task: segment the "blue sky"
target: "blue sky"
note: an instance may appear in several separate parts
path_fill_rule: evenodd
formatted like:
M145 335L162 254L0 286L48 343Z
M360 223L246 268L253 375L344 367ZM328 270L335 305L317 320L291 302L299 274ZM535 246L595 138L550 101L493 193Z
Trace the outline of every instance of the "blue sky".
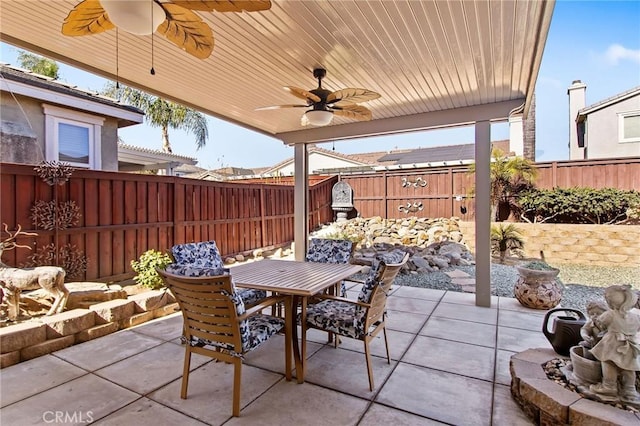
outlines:
M557 0L536 86L536 148L538 161L568 160L568 145L569 126L567 89L573 80L580 80L587 85L586 99L588 105L640 85L640 1L569 1ZM197 151L193 136L181 131L170 130L170 137L174 153L198 158L198 166L211 169L223 166L250 167L269 166L294 155L292 148L283 145L280 141L213 118L209 118L209 140L206 147ZM335 143L335 150L344 153L382 151L400 148L425 147L473 142L473 128L433 131L348 141ZM121 130L120 135L128 144L155 149L161 149L160 129L142 125ZM61 64L61 76L63 80L88 89L99 90L104 86L104 79ZM17 49L2 43L0 53L3 62L17 65ZM492 125L492 139L496 140L509 138L506 124ZM323 144L323 148L332 149L332 144Z

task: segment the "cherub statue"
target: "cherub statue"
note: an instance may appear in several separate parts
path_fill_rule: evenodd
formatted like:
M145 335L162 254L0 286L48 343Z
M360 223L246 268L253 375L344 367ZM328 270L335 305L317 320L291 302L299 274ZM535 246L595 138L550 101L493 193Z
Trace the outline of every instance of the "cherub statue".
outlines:
M603 337L606 329L599 319L599 316L609 309L604 301L596 300L588 303L586 307L586 311L589 318L580 331L581 336L583 340L579 344L584 348L583 353L584 357L595 361L595 357L591 354L590 349L594 347Z
M638 297L629 285L613 285L605 289L605 299L610 309L598 316L598 322L606 328L606 332L600 341L591 349L591 353L602 363L602 369L603 379L601 383L592 384L589 389L603 399L611 400L619 396L622 401L635 404L640 403L640 397L635 387L636 371L640 371L640 346L635 336L640 330L640 316L630 311L636 303ZM619 375L621 380L622 388L619 393L618 389L618 379Z

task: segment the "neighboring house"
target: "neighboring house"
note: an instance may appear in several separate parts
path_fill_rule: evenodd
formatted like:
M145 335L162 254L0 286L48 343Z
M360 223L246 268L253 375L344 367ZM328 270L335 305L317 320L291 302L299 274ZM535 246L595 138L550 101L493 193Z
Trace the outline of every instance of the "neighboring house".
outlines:
M3 65L0 69L1 80L0 85L0 161L27 164L37 164L44 160L66 162L75 167L97 170L135 172L151 170L170 175L181 165L196 165L196 159L118 143L118 129L142 123L145 115L140 109L123 104L94 92L81 89L69 84L19 68Z
M2 65L0 69L0 106L1 110L0 153L0 161L18 163L37 164L44 160L51 161L63 161L75 167L99 170L118 171L118 129L143 122L144 114L141 110L122 104L93 92L83 90L62 82L18 68Z
M431 167L455 164L470 164L474 162L475 152L474 144L464 144L435 147L352 154L344 154L310 145L308 152L309 162L309 174L325 174L343 172L351 172L406 168L411 167ZM293 158L289 158L264 171L260 176L288 176L293 175ZM501 150L506 153L510 153L509 140L492 142L493 147Z
M197 162L196 158L187 157L165 152L161 150L155 150L118 143L118 170L124 172L131 172L156 171L160 174L175 176L182 176L196 170L191 170L187 167L194 167Z
M570 125L569 152L570 150L570 160L629 157L640 156L640 86L611 97L586 107L586 85L579 80L575 80L568 89L569 103Z

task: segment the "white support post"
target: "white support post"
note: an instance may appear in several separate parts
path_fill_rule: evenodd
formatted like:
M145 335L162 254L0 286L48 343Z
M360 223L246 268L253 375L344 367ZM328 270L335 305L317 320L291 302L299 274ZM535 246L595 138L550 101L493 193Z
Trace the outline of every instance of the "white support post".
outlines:
M307 249L309 216L308 205L308 151L306 143L294 144L294 179L295 183L294 194L294 230L295 260L304 261Z
M476 278L476 306L491 307L491 285L490 281L491 259L491 244L490 239L491 217L490 186L490 168L491 156L490 121L481 121L475 123L475 225L476 229L475 236Z

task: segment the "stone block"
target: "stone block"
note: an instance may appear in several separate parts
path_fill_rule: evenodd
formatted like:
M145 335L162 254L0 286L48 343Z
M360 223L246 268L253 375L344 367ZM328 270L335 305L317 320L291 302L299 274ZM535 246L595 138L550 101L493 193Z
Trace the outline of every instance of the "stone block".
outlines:
M0 328L0 353L7 353L16 351L26 347L34 345L46 341L46 327L43 323L28 322L23 323Z
M534 348L532 349L528 349L522 352L512 355L511 358L513 360L515 359L530 362L537 365L542 369L541 365L554 358L562 357L557 354L550 348Z
M134 303L135 308L135 312L139 313L144 312L152 311L156 309L160 308L166 305L168 301L168 291L158 290L154 290L130 296L128 299Z
M149 312L144 312L136 314L128 318L122 319L124 320L119 321L119 325L120 329L123 329L135 326L154 319L154 311L147 311Z
M10 353L5 353L0 355L0 368L4 368L18 363L20 362L20 351L18 350L19 351L8 352Z
M111 322L106 324L97 325L86 330L81 331L75 335L75 343L80 343L98 338L112 333L118 331L119 327L118 323Z
M608 262L616 264L627 264L629 256L621 254L608 254L604 255L604 257Z
M176 302L165 305L161 308L153 310L154 318L157 318L172 314L176 312L179 312L180 310L179 306L177 302Z
M568 407L572 404L581 399L580 395L570 391L552 381L547 378L541 379L523 377L519 379L519 392L522 397L530 402L540 408L540 411L546 413L554 420L555 424L564 424L568 422Z
M92 327L95 325L95 312L85 309L73 309L75 310L68 311L47 317L42 317L42 321L47 327L47 339L53 339L69 335L72 335Z
M50 340L31 346L22 349L20 353L22 361L24 361L44 355L71 346L75 343L75 337L72 335Z
M574 425L591 425L606 426L627 425L640 424L640 420L631 412L584 398L569 407L569 424Z
M585 238L580 240L580 245L585 247L592 246L598 246L603 244L603 240L598 238Z
M133 315L134 314L135 306L133 302L128 300L119 300L115 300L99 303L88 308L96 313L96 324L105 324L111 322L118 322Z

